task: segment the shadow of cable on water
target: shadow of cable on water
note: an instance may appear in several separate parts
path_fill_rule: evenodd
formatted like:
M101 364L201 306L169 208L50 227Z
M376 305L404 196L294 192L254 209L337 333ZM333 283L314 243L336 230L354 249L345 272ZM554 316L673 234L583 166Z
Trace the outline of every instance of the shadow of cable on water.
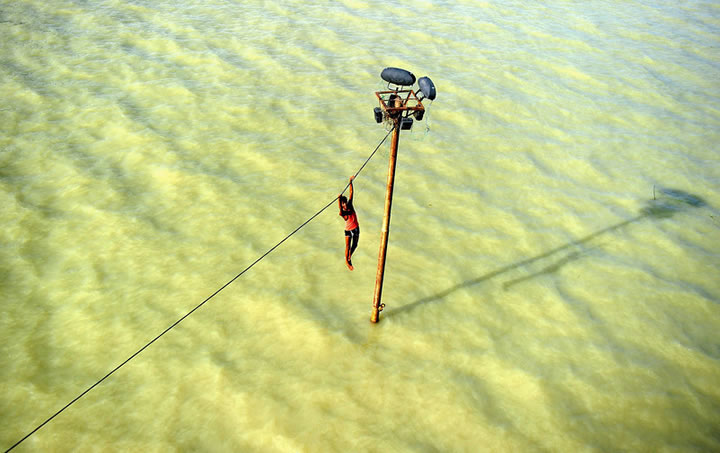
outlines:
M408 313L416 309L429 304L441 302L449 295L459 290L474 286L514 270L537 262L550 257L561 256L561 258L538 271L504 283L503 288L507 290L511 286L544 274L548 274L556 271L561 267L586 255L588 251L599 246L581 248L592 240L646 219L661 219L668 218L690 207L695 208L707 206L706 202L699 197L680 190L660 188L657 192L654 187L653 194L653 199L648 201L645 207L640 210L640 214L632 218L605 228L574 241L562 245L530 258L512 263L481 275L476 278L459 283L442 291L397 308L389 309L383 314L386 318ZM570 251L566 256L560 254Z

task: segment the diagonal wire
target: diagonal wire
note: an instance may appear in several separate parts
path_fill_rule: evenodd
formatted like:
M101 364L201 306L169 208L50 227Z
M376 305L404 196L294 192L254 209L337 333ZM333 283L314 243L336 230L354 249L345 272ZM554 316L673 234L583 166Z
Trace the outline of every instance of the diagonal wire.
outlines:
M118 370L141 353L168 332L196 311L258 263L296 233L318 216L336 201L336 197L304 222L288 235L258 258L251 264L179 319L125 360L55 413L5 451L6 453L12 450L88 393L108 378ZM391 129L373 151L360 168L355 174L355 178L360 173L382 145L393 130ZM345 192L351 183L348 182L341 194Z

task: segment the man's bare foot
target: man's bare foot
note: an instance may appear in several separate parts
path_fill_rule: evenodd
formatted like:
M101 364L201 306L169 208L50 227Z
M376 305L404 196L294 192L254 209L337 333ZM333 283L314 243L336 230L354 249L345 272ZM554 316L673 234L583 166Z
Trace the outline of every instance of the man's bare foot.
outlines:
M346 264L350 271L354 270L354 268L350 260L348 260L347 259Z

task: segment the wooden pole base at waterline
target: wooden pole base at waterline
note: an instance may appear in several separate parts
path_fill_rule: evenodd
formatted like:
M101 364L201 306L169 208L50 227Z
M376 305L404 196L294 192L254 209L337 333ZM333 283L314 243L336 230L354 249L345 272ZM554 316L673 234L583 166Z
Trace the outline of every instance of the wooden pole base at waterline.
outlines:
M400 118L396 118L394 125L389 162L389 168L387 180L387 185L380 245L375 289L371 315L371 322L376 324L379 320L379 314L385 306L381 301L383 283L389 232L394 181L400 130L399 125Z

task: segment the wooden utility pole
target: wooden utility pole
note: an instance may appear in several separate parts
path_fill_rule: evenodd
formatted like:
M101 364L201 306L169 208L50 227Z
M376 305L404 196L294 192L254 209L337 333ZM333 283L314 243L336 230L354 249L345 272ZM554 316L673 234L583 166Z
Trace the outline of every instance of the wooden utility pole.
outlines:
M379 321L379 313L384 307L381 301L387 250L391 212L394 181L400 130L400 117L394 119L394 125L391 146L385 203L380 246L378 261L378 265L371 317L371 322L376 323Z
M433 100L436 95L434 83L427 77L418 78L419 89L418 93L411 89L404 89L404 87L412 86L416 80L413 74L403 69L389 67L382 71L381 76L388 84L389 89L391 84L398 86L393 90L375 92L380 105L374 109L375 119L378 123L385 121L391 123L393 128L384 212L375 288L371 316L371 322L375 323L379 322L379 313L384 309L385 305L381 300L389 235L391 212L397 156L400 131L412 129L413 119L420 121L424 117L425 109L421 101L425 98Z

